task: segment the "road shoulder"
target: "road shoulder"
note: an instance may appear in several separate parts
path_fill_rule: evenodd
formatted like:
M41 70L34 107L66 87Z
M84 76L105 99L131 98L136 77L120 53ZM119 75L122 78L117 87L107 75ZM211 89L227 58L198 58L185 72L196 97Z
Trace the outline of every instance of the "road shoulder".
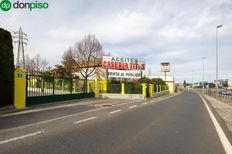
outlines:
M218 100L207 95L201 94L207 101L207 103L215 116L218 121L223 129L231 144L232 142L232 110L232 106Z

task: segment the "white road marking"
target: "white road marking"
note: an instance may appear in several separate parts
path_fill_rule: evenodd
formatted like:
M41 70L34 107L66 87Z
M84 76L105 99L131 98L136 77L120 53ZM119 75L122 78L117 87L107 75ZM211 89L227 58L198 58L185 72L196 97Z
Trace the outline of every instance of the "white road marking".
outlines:
M142 105L146 105L148 103L142 103Z
M0 145L3 144L18 140L30 137L35 136L44 132L45 131L37 131L39 132L32 133L25 135L13 138L2 141L0 141Z
M96 117L89 117L91 118L84 119L74 122L74 124L78 124L84 122L98 118Z
M210 116L213 123L216 129L218 135L225 151L226 153L227 154L232 154L232 147L228 139L222 129L215 117L209 107L204 98L200 95L200 96L204 103Z
M135 106L130 106L129 109L137 107L137 105L133 105Z
M111 112L109 113L112 114L122 111L120 110L116 110Z

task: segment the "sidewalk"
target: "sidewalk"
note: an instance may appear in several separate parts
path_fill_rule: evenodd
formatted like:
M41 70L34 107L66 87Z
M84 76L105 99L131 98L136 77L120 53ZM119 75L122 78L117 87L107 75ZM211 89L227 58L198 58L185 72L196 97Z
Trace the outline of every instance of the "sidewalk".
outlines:
M94 107L96 108L99 107L110 107L115 105L120 104L127 102L136 102L139 100L134 100L116 99L100 99L90 98L88 99L83 99L66 101L49 103L45 104L36 105L27 107L23 109L15 109L13 105L11 105L3 107L0 108L0 117L3 117L11 115L16 115L30 113L44 111L53 110L57 109L73 107L78 106L84 106L82 105ZM139 101L141 101L140 99Z
M228 104L218 100L214 98L204 94L204 97L207 98L207 99L211 104L218 114L224 121L226 125L232 134L232 106Z

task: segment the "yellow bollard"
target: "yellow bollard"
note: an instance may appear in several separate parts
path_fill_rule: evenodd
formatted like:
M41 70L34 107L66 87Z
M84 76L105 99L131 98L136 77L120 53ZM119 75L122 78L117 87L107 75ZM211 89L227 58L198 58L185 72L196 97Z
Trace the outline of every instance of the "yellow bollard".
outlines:
M146 98L146 91L147 85L146 84L142 84L142 93L144 98Z
M62 82L62 91L66 90L65 89L65 85L63 80Z
M154 89L154 85L153 84L149 84L149 89L150 97L154 96L153 95Z
M95 83L94 90L96 99L97 98L99 98L99 93L98 80L99 79L95 78Z
M125 84L123 83L121 83L121 95L124 95L125 93Z
M14 92L14 107L17 109L21 109L26 107L26 73L19 67L17 67L14 72L14 79L15 84L14 87L15 85Z
M74 81L73 86L73 92L76 93L76 83Z

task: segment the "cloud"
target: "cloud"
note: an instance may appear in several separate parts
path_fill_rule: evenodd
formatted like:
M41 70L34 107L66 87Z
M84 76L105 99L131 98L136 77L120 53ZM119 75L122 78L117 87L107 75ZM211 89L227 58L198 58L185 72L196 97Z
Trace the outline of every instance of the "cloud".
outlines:
M122 56L131 56L139 58L141 57L146 59L147 68L150 68L153 74L159 74L159 64L163 61L170 61L172 70L169 74L175 75L178 82L182 82L185 79L191 82L192 78L192 70L195 70L196 81L201 79L202 61L202 57L206 57L206 80L213 80L215 72L215 31L216 25L223 24L223 26L219 31L219 66L222 77L226 76L222 74L230 73L232 62L230 57L232 45L232 0L188 0L184 1L180 0L168 0L164 1L144 0L118 0L117 2L113 0L103 0L99 1L91 0L72 0L65 2L60 0L54 1L48 0L50 9L42 11L31 11L33 12L15 10L7 13L0 12L0 26L11 31L18 30L21 25L24 31L28 34L29 40L26 52L31 55L35 55L38 53L47 58L51 65L59 63L63 52L69 47L89 33L95 34L102 44L105 50L113 55Z

